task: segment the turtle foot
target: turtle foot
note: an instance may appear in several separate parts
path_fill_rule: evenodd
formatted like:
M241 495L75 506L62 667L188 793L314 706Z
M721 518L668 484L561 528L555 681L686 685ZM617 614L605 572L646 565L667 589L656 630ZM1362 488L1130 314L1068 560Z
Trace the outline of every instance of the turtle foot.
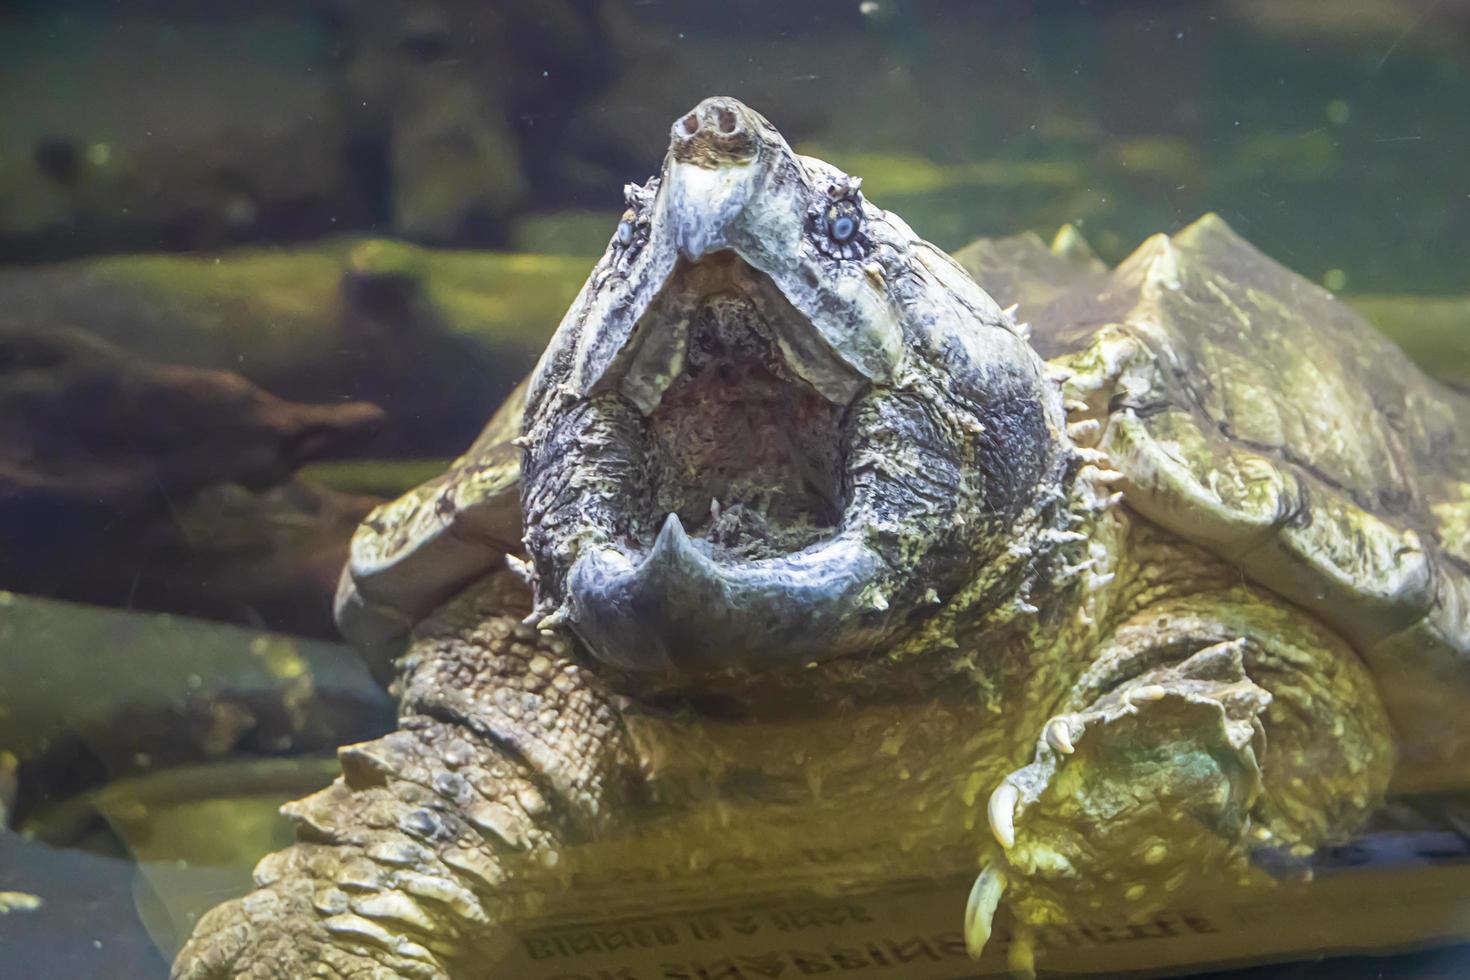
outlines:
M987 815L994 840L985 847L984 866L972 891L965 919L966 948L977 957L990 940L994 916L1003 902L1019 926L1010 943L1011 972L1022 977L1033 973L1034 928L1084 921L1124 922L1150 916L1205 886L1217 891L1221 880L1250 885L1263 876L1250 866L1246 845L1252 809L1262 791L1260 761L1265 745L1259 717L1272 697L1245 675L1239 641L1209 646L1183 662L1147 672L1078 711L1053 718L1042 728L1033 762L1007 776L988 798Z

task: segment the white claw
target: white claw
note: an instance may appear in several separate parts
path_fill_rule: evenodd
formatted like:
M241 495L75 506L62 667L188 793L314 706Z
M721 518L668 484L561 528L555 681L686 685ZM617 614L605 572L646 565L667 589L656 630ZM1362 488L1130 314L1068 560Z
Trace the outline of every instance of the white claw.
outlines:
M528 587L534 584L536 578L534 568L531 564L512 554L507 554L505 560L508 570L518 577Z
M964 934L967 952L972 959L980 959L991 935L994 916L1007 884L1004 873L987 864L977 877L970 892L964 917Z
M1019 304L1013 304L1003 310L1003 314L1007 317L1013 317L1019 308Z
M1127 478L1123 473L1113 469L1107 468L1098 468L1092 473L1092 478L1095 483L1102 485L1108 485L1120 482Z
M1066 399L1063 404L1064 409L1070 414L1072 413L1085 412L1089 409L1088 403L1079 399Z
M1075 748L1072 738L1070 722L1062 718L1055 718L1046 724L1044 731L1044 737L1047 743L1057 752L1064 755L1074 754Z
M989 825L993 835L1003 848L1009 849L1015 844L1015 811L1019 801L1019 790L1013 783L1003 782L990 796L987 806L987 814Z
M1127 698L1130 703L1145 703L1159 701L1168 695L1166 689L1159 685L1153 684L1141 686L1129 692Z
M562 625L567 621L569 614L567 606L562 605L539 621L537 628L544 633L550 632Z

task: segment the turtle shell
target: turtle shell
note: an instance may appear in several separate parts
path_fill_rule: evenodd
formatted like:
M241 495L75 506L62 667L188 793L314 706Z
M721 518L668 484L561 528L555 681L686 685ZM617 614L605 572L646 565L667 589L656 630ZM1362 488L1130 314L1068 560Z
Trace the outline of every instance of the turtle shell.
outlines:
M519 494L520 450L515 441L520 434L528 384L525 380L509 395L468 450L441 475L374 509L356 529L339 583L335 613L340 630L349 640L371 653L391 653L415 623L465 586L500 565L507 555L521 549L521 518Z
M1062 369L1074 433L1106 453L1132 510L1239 566L1249 578L1315 613L1353 643L1374 672L1408 755L1440 771L1470 743L1470 479L1470 399L1430 379L1399 350L1336 297L1266 257L1211 214L1172 236L1153 236L1099 284L1086 281L1021 314L1032 321L1035 346Z

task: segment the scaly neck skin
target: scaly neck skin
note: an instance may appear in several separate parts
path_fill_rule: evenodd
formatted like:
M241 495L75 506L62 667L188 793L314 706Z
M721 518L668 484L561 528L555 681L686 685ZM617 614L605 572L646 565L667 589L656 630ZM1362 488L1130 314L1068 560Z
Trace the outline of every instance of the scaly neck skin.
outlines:
M1002 556L988 565L983 575L888 658L911 666L928 661L945 675L966 677L972 697L986 710L991 725L1002 727L1007 733L1005 759L1028 757L1039 729L1086 666L1107 622L1114 620L1120 599L1114 572L1121 557L1127 526L1103 477L1106 471L1086 465L1044 488Z

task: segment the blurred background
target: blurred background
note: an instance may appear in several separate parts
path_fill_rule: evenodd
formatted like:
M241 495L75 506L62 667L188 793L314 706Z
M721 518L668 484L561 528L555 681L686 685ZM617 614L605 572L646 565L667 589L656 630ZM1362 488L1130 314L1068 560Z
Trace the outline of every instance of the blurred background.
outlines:
M1164 2L538 0L534 2L339 0L7 2L0 11L0 822L27 833L0 835L0 894L50 898L0 900L0 941L29 976L153 975L197 908L240 886L251 862L283 834L273 806L331 778L330 747L382 731L393 719L387 694L336 637L329 606L351 531L373 505L442 470L533 362L618 222L622 185L657 171L671 121L707 94L733 94L767 115L796 147L863 177L865 193L942 247L1072 225L1110 265L1147 237L1214 210L1265 252L1348 299L1441 380L1470 389L1470 2L1461 0L1219 0Z

